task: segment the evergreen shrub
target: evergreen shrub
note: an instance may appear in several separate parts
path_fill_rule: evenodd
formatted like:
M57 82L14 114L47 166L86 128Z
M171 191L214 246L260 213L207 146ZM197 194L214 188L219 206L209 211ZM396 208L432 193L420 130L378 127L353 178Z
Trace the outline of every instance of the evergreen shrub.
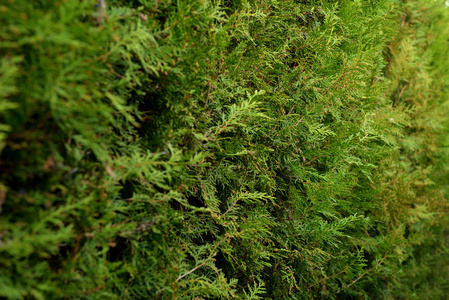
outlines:
M110 0L96 8L97 1L48 0L44 1L9 0L0 6L0 241L0 297L10 299L356 299L443 299L448 292L446 266L439 274L436 265L447 265L447 216L446 183L439 179L447 174L444 134L448 76L446 60L448 12L443 4L425 0L311 1Z

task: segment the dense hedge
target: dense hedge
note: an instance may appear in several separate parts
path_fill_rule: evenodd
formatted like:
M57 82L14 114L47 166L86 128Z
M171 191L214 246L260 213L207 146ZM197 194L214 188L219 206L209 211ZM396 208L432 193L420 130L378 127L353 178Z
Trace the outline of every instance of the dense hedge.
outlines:
M363 299L443 299L448 293L447 216L445 152L448 72L448 12L443 4L425 0L311 1L109 0L104 14L96 1L38 1L12 0L0 6L0 125L0 297L11 299L204 299Z

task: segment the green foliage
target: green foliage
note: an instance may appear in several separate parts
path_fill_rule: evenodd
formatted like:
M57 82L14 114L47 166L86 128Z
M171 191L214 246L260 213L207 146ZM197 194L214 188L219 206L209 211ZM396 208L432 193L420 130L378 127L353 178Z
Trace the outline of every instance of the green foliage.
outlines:
M0 125L0 297L11 299L136 299L280 299L443 298L448 292L446 267L439 275L433 266L447 264L447 246L444 240L447 221L446 183L439 179L447 173L444 131L447 106L447 8L431 1L341 1L146 1L106 0L106 18L95 7L95 1L35 1L13 0L0 7Z

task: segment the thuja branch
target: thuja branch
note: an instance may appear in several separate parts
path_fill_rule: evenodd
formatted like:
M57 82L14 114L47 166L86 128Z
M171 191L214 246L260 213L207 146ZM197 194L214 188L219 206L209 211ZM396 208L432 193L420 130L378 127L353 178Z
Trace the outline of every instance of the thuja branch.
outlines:
M377 266L375 266L369 270L365 272L349 284L344 288L345 289L346 289L353 285L361 279L366 275L367 275L380 266L382 263L386 258L389 252L389 250L388 250L380 262L375 265ZM343 290L343 289L340 289L340 290L335 293L337 294Z

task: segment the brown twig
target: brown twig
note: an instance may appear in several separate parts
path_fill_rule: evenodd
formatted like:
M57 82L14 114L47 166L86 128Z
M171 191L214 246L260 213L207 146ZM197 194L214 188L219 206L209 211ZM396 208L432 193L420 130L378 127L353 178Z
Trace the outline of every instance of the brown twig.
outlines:
M314 158L308 162L302 165L303 166L310 164L318 159L322 157L324 157L327 155L320 155L322 156L318 156Z
M346 267L346 268L339 272L335 274L328 277L324 278L320 280L316 283L308 287L308 289L309 289L315 286L320 283L322 283L327 280L337 276L346 271L350 266L350 265Z
M96 5L97 9L97 15L95 16L95 20L98 24L102 24L103 22L107 20L106 5L106 1L104 0L98 0Z
M388 250L385 255L380 262L375 265L377 266L375 266L369 270L365 272L349 284L344 288L345 289L346 289L353 285L361 279L366 275L368 275L370 273L380 265L386 258L389 252L389 250ZM336 292L336 294L337 294L343 290L344 289L343 288Z

